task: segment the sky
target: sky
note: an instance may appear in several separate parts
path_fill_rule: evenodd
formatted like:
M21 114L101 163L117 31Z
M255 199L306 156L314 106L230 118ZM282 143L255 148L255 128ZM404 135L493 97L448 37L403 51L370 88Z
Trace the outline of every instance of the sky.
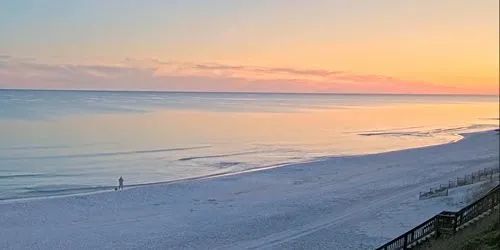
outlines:
M196 91L293 92L454 94L499 94L499 0L269 0L74 0L0 0L0 88Z

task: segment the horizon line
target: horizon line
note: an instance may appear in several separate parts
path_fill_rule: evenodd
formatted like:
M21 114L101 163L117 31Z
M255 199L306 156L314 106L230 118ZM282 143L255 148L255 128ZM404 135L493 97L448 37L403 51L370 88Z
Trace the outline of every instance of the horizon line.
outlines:
M97 89L45 89L41 88L37 89L25 88L0 88L0 91L47 91L70 92L128 92L151 93L189 93L212 94L265 94L269 95L273 94L296 95L356 95L395 95L418 96L473 96L496 97L500 97L500 91L498 95L492 94L466 94L444 93L421 93L423 94L415 93L395 93L373 92L366 93L346 92L345 93L341 92L273 92L245 91L199 91L167 90L133 90Z

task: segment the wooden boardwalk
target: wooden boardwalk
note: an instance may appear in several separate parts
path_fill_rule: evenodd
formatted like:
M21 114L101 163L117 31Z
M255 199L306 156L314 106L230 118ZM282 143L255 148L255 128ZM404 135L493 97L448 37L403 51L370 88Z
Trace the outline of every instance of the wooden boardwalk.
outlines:
M390 250L411 249L416 247L426 241L436 239L441 237L453 235L483 218L488 215L494 212L497 213L500 211L500 184L499 184L484 196L475 202L456 212L444 211L389 242L376 249L379 250Z

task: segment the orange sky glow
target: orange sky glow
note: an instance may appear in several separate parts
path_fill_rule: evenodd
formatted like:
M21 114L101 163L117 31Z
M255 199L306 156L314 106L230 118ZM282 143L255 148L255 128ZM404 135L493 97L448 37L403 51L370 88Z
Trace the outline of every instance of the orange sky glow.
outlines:
M352 2L348 1L257 1L250 3L220 0L207 3L191 0L176 4L166 1L153 1L149 4L132 1L88 1L77 3L56 0L48 4L32 2L28 4L0 3L0 81L0 88L146 90L179 91L315 92L450 94L478 94L499 95L499 2L495 0L473 1L464 0L448 1L403 1L389 0Z

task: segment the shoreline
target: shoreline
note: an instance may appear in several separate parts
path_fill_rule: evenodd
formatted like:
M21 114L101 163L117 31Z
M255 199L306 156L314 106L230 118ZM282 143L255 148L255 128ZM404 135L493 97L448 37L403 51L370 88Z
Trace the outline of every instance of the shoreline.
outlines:
M372 249L398 235L434 214L459 207L462 194L457 190L449 193L459 193L454 196L418 201L418 193L428 187L486 167L498 166L499 135L495 131L466 134L464 139L455 143L366 156L332 157L313 162L301 163L260 171L160 185L150 185L113 192L6 203L0 204L0 249L24 249L28 248L49 249L145 249L187 249L307 248L322 249Z
M392 150L382 152L362 154L342 155L334 155L320 156L309 159L300 160L296 162L281 163L256 167L235 172L221 173L217 173L206 175L197 176L180 179L165 181L141 183L129 185L125 185L125 189L138 188L152 186L163 185L180 184L188 182L210 179L243 174L261 171L264 171L277 168L284 168L298 164L308 164L318 162L331 160L331 159L355 157L366 157L387 154L397 152L402 152L430 148L437 147L457 143L463 140L468 136L480 133L489 133L497 131L498 129L486 130L477 132L459 133L451 133L450 135L456 136L459 138L443 143L424 146ZM0 199L0 204L5 204L19 202L29 202L33 200L55 199L76 196L80 196L91 195L110 192L115 192L115 186L97 186L95 187L88 187L88 189L95 189L95 191L81 192L77 192L65 194L45 195L28 197Z
M245 94L284 95L344 95L361 96L365 95L392 96L434 96L438 97L443 96L461 96L459 97L467 96L490 97L500 97L500 95L494 94L467 94L445 93L440 94L426 93L421 94L407 93L394 93L372 92L367 93L345 92L347 93L339 92L261 92L253 91L255 92L236 91L232 92L224 91L169 91L147 90L130 90L122 89L124 90L108 89L45 89L15 88L0 88L0 91L13 91L51 92L94 92L117 93L162 93L185 94L240 94L247 95Z

